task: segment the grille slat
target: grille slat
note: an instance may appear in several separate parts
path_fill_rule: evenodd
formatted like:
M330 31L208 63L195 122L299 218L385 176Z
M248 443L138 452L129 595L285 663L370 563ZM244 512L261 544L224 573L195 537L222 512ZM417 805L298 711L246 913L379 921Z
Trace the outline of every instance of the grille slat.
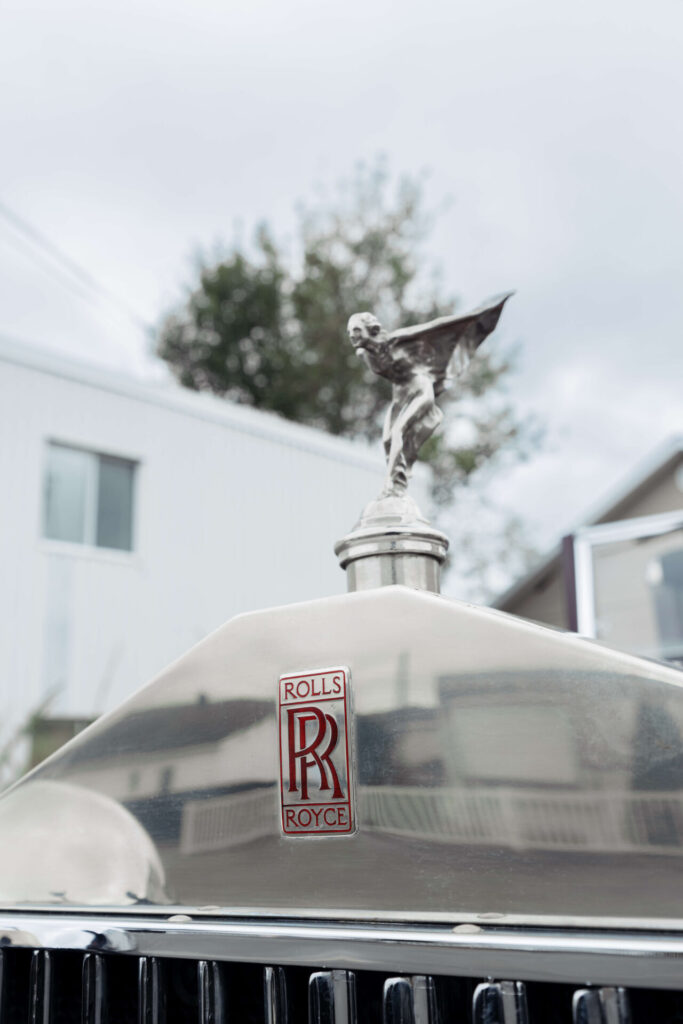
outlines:
M385 981L383 996L383 1024L415 1024L415 1019L413 1007L412 989L408 978L392 978Z
M38 950L33 953L31 961L29 987L29 1024L51 1024L52 1014L52 954L45 950Z
M161 961L155 957L142 957L139 962L138 983L138 1024L165 1024L165 1004Z
M97 954L88 953L83 957L82 979L81 1024L107 1024L106 977L105 957Z
M267 966L264 970L264 994L265 1024L288 1024L289 1013L286 974L283 968Z
M432 978L424 975L416 975L409 978L403 977L390 978L384 983L383 1000L383 1024L437 1024L436 999L434 982Z
M497 983L480 984L475 991L473 1001L473 1016L474 1024L529 1024L528 1011L525 985L521 982L504 981Z
M356 1006L355 975L351 972L340 970L326 972L314 972L309 979L309 1024L356 1024Z
M596 989L578 989L573 998L573 1024L630 1024L631 1019L628 995L625 989L621 987L607 987Z
M224 1008L225 1000L224 986L221 965L214 961L199 961L197 967L198 1001L198 1024L224 1024L225 1018Z

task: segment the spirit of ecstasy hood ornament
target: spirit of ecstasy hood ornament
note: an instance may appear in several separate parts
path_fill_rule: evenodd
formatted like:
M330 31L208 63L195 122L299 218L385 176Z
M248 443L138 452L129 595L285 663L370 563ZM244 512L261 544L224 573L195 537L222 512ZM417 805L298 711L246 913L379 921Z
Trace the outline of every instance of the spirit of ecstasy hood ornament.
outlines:
M428 581L414 584L438 590L438 567L445 559L448 539L428 524L413 501L406 493L411 470L420 449L444 418L436 400L454 376L462 374L480 345L495 328L511 291L463 316L447 316L417 326L399 329L389 334L371 312L353 314L348 321L348 332L351 343L373 372L392 382L392 400L384 423L383 442L387 466L385 484L378 498L367 507L353 532L336 545L335 550L343 567L348 569L350 589L379 585L383 582L408 582L412 576L401 571L399 562L387 563L387 556L426 556L429 560ZM368 561L383 555L381 582ZM416 569L414 557L405 562L404 568ZM363 558L364 565L355 565Z
M496 327L504 304L512 293L508 293L464 316L447 316L416 326L400 329L388 334L374 315L368 312L352 314L347 325L351 343L374 373L392 382L392 400L384 424L383 441L387 464L387 479L380 498L405 494L411 469L423 444L443 420L443 413L434 400L448 387L453 375L462 374L480 345Z

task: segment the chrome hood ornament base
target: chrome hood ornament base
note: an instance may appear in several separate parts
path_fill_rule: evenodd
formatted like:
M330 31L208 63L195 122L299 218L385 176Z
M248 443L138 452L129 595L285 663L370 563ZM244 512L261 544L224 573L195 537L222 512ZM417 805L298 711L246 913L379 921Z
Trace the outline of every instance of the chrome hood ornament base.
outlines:
M348 590L353 591L394 584L401 584L436 593L440 592L440 568L445 560L449 542L445 534L433 527L423 515L414 500L407 495L379 497L367 505L353 530L335 545L335 550L342 568L346 569Z

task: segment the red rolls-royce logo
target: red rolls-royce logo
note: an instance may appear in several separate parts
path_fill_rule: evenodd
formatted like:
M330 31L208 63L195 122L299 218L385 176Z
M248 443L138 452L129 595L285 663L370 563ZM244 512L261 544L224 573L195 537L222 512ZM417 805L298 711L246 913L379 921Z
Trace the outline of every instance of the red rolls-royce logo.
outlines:
M348 835L356 830L351 770L350 674L348 668L333 668L279 677L280 770L281 816L283 834L288 836L309 835Z

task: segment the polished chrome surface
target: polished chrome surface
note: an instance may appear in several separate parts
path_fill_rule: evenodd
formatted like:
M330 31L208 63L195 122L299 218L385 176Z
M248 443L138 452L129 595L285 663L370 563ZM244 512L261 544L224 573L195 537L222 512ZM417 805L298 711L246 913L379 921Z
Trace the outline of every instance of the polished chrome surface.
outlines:
M447 537L428 523L413 500L407 494L400 497L388 496L375 500L367 506L352 532L334 546L341 566L347 572L347 588L350 592L398 584L439 594L440 587L440 568L445 560L449 544Z
M410 473L420 448L442 421L443 415L435 400L448 385L454 369L456 376L462 373L482 342L495 329L505 303L512 293L508 293L465 315L443 317L426 323L388 333L373 314L367 312L351 315L347 328L351 344L373 372L392 382L392 400L384 424L383 441L387 463L387 476L381 498L405 494Z
M474 1024L529 1024L526 990L523 982L504 981L496 983L487 983L479 985L475 991L473 999L473 1018Z
M672 667L642 660L505 615L400 587L388 587L239 617L205 640L114 713L96 723L0 800L0 900L4 906L147 908L167 904L188 913L210 904L220 913L260 911L318 917L469 921L526 921L604 925L608 920L677 926L683 919L681 877L683 834L683 673ZM304 666L348 664L353 678L359 832L343 841L331 836L293 842L279 835L277 679ZM87 886L73 861L82 845ZM137 831L131 844L123 836L133 820Z
M375 588L380 586L402 585L435 593L440 593L440 560L429 556L394 551L373 556L365 557L346 563L348 592Z
M622 987L608 987L599 989L583 989L576 992L573 997L572 1010L574 1024L630 1024L631 1019L628 992Z
M181 923L172 916L77 915L52 911L49 915L14 913L0 918L0 947L8 949L44 949L112 953L127 957L191 958L250 964L274 964L396 973L397 964L404 973L482 978L522 978L529 981L582 984L660 989L681 989L680 963L683 956L683 937L679 934L626 931L610 932L474 926L389 927L377 924L362 926L327 922L316 925L261 916L258 920L212 920L205 917Z

